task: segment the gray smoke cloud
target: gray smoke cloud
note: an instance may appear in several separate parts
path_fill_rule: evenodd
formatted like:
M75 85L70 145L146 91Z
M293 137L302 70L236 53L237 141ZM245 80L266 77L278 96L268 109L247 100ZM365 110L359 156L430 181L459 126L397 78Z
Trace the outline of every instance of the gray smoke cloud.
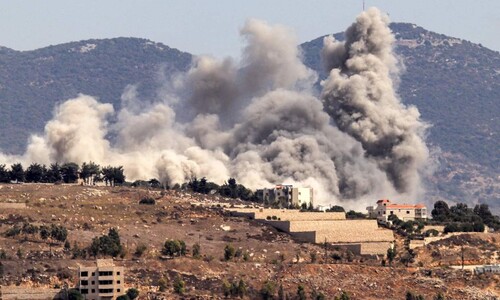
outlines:
M253 189L285 183L314 188L316 204L340 204L359 209L381 197L413 197L420 188L419 176L420 166L425 162L427 149L421 137L425 126L420 122L416 108L405 108L399 101L391 85L390 76L397 75L397 65L391 49L392 38L383 17L375 9L362 14L348 30L346 43L339 43L327 38L322 55L331 74L324 84L323 99L316 98L312 92L317 75L302 63L295 36L289 29L256 20L247 21L240 34L246 41L241 60L197 57L189 71L174 77L161 92L164 101L148 102L142 101L132 85L122 94L122 110L115 112L111 105L99 103L95 98L85 95L69 100L56 108L53 119L46 124L44 135L32 137L26 153L21 156L0 155L0 162L44 163L73 161L79 163L93 161L102 165L122 165L128 180L157 178L170 185L185 182L196 175L222 184L230 177ZM106 139L110 135L117 137L113 144ZM111 115L115 116L113 124L107 122Z
M368 156L376 160L381 170L385 172L397 190L403 193L416 194L420 185L420 172L428 161L429 151L425 144L423 136L427 125L420 120L420 114L415 106L407 107L401 103L394 89L393 77L398 74L397 60L393 52L394 37L388 27L389 19L373 7L360 15L355 22L347 29L345 42L336 42L332 36L324 39L325 46L322 52L323 60L330 73L328 78L323 83L323 98L328 112L342 131L347 133L361 143Z

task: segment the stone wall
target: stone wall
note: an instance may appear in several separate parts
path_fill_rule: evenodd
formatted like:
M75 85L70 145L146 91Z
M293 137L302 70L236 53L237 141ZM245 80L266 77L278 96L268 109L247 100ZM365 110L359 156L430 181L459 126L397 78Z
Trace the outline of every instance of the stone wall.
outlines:
M1 286L0 289L1 294L0 299L3 300L42 300L63 299L61 292L61 289L39 288L28 287L18 286Z
M274 209L243 208L228 208L227 210L231 212L233 215L249 217L255 219L263 219L265 220L268 216L271 217L275 216L283 221L301 221L324 220L346 220L345 213L341 212L301 212L298 210Z
M0 203L0 209L25 209L27 207L26 204L27 203L7 203L4 202Z

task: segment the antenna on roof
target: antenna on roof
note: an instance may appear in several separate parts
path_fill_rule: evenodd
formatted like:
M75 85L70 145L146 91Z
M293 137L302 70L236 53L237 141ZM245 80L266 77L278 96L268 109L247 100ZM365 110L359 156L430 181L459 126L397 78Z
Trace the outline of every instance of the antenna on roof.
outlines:
M363 11L365 11L365 0L363 0Z

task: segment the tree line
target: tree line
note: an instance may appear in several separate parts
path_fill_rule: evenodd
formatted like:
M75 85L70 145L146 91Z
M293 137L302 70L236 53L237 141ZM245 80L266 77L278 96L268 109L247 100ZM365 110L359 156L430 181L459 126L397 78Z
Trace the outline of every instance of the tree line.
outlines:
M492 214L487 204L478 204L473 207L475 208L470 208L464 203L458 203L450 207L449 207L447 203L443 201L436 201L434 207L431 213L434 221L446 224L445 230L446 232L465 231L484 231L484 225L494 229L495 231L500 230L500 218Z
M103 181L112 186L122 184L125 182L124 170L122 166L115 167L111 166L102 167L92 162L86 163L84 162L81 166L73 162L68 162L63 164L54 163L47 167L46 165L33 163L25 170L21 163L16 163L7 168L5 164L0 165L0 182L5 183L13 182L44 183L76 183L78 179L82 179L85 184L92 184L96 182Z

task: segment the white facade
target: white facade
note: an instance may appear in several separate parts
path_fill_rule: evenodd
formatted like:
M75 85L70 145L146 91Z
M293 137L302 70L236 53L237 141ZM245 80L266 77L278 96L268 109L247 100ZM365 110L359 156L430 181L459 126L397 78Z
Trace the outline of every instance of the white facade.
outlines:
M301 207L305 204L308 208L313 202L313 188L294 187L291 185L278 185L271 189L262 189L262 196L264 203L272 205L278 205L285 208L297 207Z
M95 266L86 267L84 266L79 266L78 280L78 288L81 294L88 300L110 300L115 299L119 296L125 294L124 283L124 267L114 266L113 259L98 259Z
M383 223L387 222L390 215L396 215L399 219L404 221L415 220L427 220L427 210L424 204L419 204L397 204L391 203L389 199L377 200L377 206L374 208L373 206L367 207L368 213L371 218L377 218L377 220Z

